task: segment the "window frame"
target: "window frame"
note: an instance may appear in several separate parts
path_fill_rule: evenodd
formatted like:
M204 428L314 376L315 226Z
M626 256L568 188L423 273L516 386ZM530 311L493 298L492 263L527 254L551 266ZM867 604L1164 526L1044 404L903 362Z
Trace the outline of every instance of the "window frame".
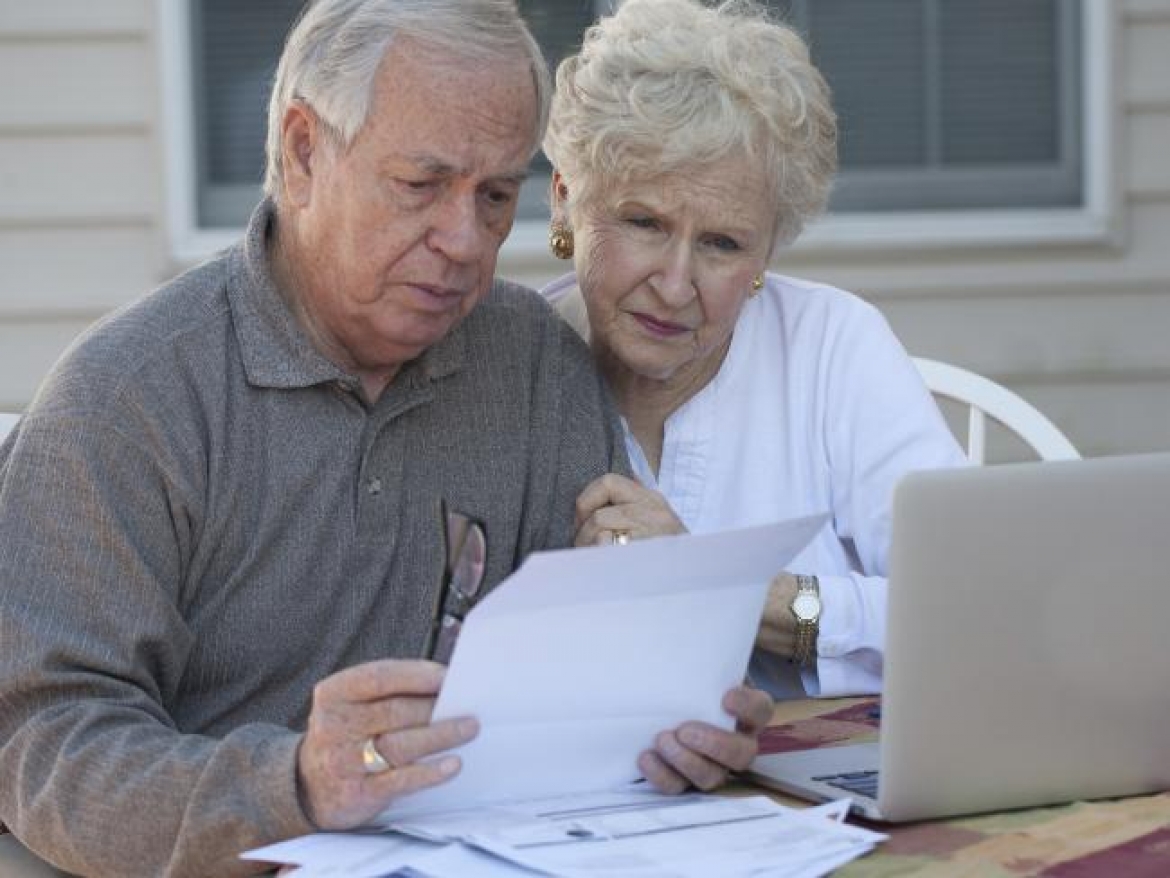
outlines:
M999 209L839 212L827 216L812 225L792 248L797 253L834 253L903 248L948 248L964 250L992 247L1023 247L1045 245L1112 244L1119 237L1118 172L1114 134L1122 120L1116 95L1115 61L1119 10L1097 0L1083 0L1081 5L1082 167L1083 204L1074 208ZM157 0L161 71L166 225L172 259L184 264L196 262L239 239L242 227L198 227L196 153L192 72L192 35L189 30L191 0ZM547 256L547 222L539 220L518 220L501 252L501 266L521 268Z

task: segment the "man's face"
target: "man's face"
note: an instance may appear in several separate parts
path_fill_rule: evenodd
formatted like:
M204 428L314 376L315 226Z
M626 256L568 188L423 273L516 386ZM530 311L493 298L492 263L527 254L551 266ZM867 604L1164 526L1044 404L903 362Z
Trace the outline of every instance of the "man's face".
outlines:
M293 263L306 276L290 278L316 343L340 365L365 376L392 377L397 368L443 337L489 291L499 248L512 226L520 187L531 153L537 112L534 86L527 64L519 61L483 66L441 58L404 39L393 44L377 75L368 120L347 151L325 144L315 120L316 136L297 164L308 169L298 182L295 171L285 189L290 211L296 214Z

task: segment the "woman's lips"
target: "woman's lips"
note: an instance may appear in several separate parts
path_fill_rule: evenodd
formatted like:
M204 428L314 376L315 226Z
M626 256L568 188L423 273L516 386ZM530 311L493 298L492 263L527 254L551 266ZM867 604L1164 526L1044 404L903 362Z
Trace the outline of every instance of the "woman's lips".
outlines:
M689 331L688 326L672 322L660 320L646 313L636 312L632 315L644 329L653 335L664 338L677 336Z

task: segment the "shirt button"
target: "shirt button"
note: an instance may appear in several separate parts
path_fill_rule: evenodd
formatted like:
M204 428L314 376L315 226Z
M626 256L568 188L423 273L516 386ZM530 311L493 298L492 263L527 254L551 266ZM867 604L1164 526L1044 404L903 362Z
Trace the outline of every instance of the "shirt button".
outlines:
M366 488L369 495L375 496L381 493L382 489L382 483L379 477L374 477L367 481Z

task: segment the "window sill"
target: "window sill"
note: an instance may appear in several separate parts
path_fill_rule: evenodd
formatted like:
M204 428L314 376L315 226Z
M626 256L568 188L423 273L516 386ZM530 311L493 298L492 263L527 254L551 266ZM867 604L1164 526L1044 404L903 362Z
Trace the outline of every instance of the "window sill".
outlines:
M944 213L839 214L826 217L808 229L792 248L794 252L807 255L859 253L896 250L956 250L1101 245L1108 246L1116 241L1117 231L1108 215L1082 210L1017 210ZM244 231L240 228L199 229L173 242L172 258L180 265L192 265L237 242ZM547 258L547 224L539 221L518 222L501 252L500 263L523 265Z
M1078 209L1061 210L1025 210L938 212L860 213L830 215L808 228L791 250L801 254L862 254L878 250L954 250L1102 245L1108 246L1116 241L1118 231L1109 213ZM527 263L547 255L547 224L536 221L517 222L501 254L501 261Z
M885 214L842 214L827 217L810 228L793 247L803 253L867 251L877 249L926 249L1021 248L1112 243L1117 233L1108 213L1078 209L1043 210L1001 210L948 212L908 212Z

